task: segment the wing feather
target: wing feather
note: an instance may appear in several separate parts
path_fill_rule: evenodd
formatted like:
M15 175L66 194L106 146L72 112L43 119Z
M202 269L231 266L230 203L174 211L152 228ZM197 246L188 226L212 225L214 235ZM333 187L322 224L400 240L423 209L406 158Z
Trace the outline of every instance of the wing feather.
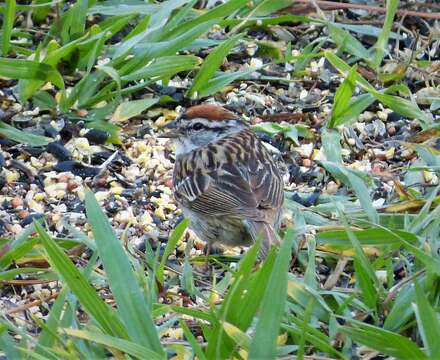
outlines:
M250 130L245 130L240 133L241 141L245 141L249 144L254 144L252 151L246 153L242 147L236 145L236 139L225 138L216 144L203 149L195 150L201 152L214 150L209 147L216 146L217 161L208 163L204 162L208 157L202 153L180 160L190 162L180 166L193 171L188 171L184 179L175 179L174 186L177 201L203 215L214 216L231 216L239 218L246 218L258 221L265 221L269 212L278 212L283 202L282 180L277 168L269 155Z

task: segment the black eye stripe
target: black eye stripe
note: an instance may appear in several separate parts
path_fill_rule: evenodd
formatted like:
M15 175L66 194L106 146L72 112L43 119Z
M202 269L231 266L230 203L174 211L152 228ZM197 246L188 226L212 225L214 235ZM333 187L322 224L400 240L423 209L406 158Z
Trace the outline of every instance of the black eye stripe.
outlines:
M198 131L203 129L207 131L222 132L226 130L226 128L225 127L217 126L209 127L211 126L206 126L205 124L201 123L196 123L191 126L190 127L191 130Z
M222 132L226 130L226 128L224 127L210 127L209 129L213 131Z

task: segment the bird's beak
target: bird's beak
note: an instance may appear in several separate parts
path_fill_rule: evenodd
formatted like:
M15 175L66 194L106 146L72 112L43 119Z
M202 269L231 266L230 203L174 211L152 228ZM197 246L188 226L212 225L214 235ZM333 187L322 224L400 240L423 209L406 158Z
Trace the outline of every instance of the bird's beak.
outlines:
M163 129L169 130L163 133L158 135L159 138L177 138L181 136L178 125L178 119L177 119L173 121L172 121L164 126Z

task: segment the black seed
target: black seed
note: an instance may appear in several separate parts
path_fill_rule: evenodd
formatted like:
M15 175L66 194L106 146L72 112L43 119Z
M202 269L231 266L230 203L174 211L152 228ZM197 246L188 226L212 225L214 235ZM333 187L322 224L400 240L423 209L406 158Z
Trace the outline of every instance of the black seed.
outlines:
M67 149L66 149L62 142L58 141L50 142L47 146L46 151L53 155L58 161L68 161L72 159L71 152Z
M14 146L16 144L15 142L8 139L0 138L0 144L1 146L10 147Z
M31 156L35 157L39 157L45 150L40 148L30 147L25 147L22 149L31 155Z
M0 176L0 190L2 190L2 189L6 184L6 179L2 176Z
M290 165L289 165L288 169L289 173L289 181L292 182L298 183L301 182L302 177L301 175L300 166L294 163Z
M176 88L172 86L165 86L160 89L160 95L174 95L172 94L176 93Z
M54 168L55 171L60 172L70 172L76 176L79 176L83 178L89 177L93 177L99 174L100 170L99 168L87 166L80 163L76 161L65 161L58 163Z
M83 136L88 139L91 144L103 144L107 141L109 137L109 133L105 131L97 129L91 129Z
M22 227L26 226L32 223L34 220L38 220L39 219L44 218L44 214L36 213L29 215L22 220L20 224Z
M77 124L73 124L69 122L67 122L63 128L59 133L64 142L67 142L74 137L80 136L79 135L80 128Z
M112 155L112 152L108 151L102 151L92 155L91 160L91 164L94 165L100 165ZM117 157L116 158L117 160Z
M292 196L292 200L306 207L309 207L316 204L317 199L318 200L320 194L319 192L315 192L306 198L304 198L295 193Z
M158 190L151 192L150 195L151 196L158 198L159 198L162 192L161 190Z
M179 103L181 103L184 99L184 94L180 92L176 92L176 93L172 95L173 100Z
M110 214L115 214L120 210L120 206L115 202L114 201L110 201L107 205L106 207L106 211Z
M395 112L392 112L388 114L387 118L387 122L396 122L402 119L403 119L403 117L402 115Z
M43 125L44 133L45 136L48 136L54 138L58 135L58 131L53 127L50 125Z
M4 166L5 168L6 162L4 156L0 153L0 168L1 170Z
M147 123L146 125L144 125L137 130L137 136L140 137L144 137L146 135L151 134L152 130L151 125L150 127Z

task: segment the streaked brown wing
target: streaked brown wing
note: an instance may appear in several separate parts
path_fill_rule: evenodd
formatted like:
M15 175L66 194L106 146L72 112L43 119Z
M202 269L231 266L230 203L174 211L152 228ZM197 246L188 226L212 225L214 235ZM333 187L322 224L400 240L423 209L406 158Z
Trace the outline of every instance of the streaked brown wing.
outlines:
M208 164L205 160L209 158L206 154L197 154L188 159L192 164L182 164L186 168L192 168L193 171L182 172L186 175L181 181L175 181L175 193L178 201L190 207L192 211L211 216L231 216L252 219L256 221L264 221L270 212L276 211L282 205L283 197L282 179L272 160L250 130L245 130L241 136L240 141L246 141L250 146L251 151L246 152L240 147L236 146L237 139L233 140L227 138L217 145L217 162L212 161ZM212 149L203 149L202 151L212 151Z

